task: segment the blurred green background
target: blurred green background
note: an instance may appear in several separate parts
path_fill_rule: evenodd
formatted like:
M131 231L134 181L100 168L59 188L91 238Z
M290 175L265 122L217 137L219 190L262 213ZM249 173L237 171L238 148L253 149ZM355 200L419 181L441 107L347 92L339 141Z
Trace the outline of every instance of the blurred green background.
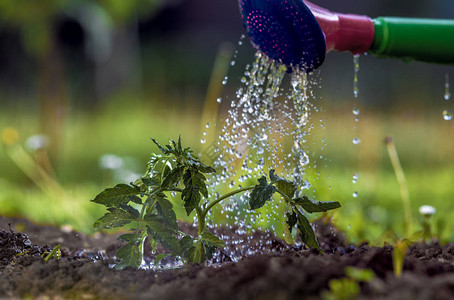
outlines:
M129 182L142 173L151 152L157 150L150 141L151 136L164 143L170 138L183 137L184 143L198 152L203 152L208 144L200 144L204 124L222 114L239 86L237 82L246 64L252 62L254 52L246 38L242 47L237 44L244 32L238 11L237 1L177 0L98 0L70 1L60 0L26 1L0 0L0 125L3 147L0 151L0 216L24 216L35 221L58 225L69 224L78 230L92 232L91 224L104 213L104 209L88 201L105 188L119 182ZM454 121L444 121L440 113L447 108L454 110L453 100L444 101L446 73L454 86L454 67L380 59L367 55L360 58L359 99L353 98L353 61L350 53L330 53L319 73L320 88L316 89L316 104L323 111L312 118L323 119L324 129L317 125L312 136L319 141L326 136L327 147L313 146L312 152L327 159L309 172L322 174L313 185L318 200L339 200L344 207L333 214L334 222L355 242L366 240L377 243L390 239L390 232L403 237L405 224L399 188L383 141L386 136L393 136L408 183L413 215L417 230L420 205L432 205L438 210L433 219L434 230L443 241L454 241L454 220L450 217L454 208ZM317 4L335 11L370 15L445 18L454 18L454 2L441 0L393 1L321 1ZM361 109L360 123L354 123L353 106ZM218 112L216 98L221 95L224 99ZM230 55L235 55L236 67L230 68ZM353 137L360 137L361 145L352 145ZM354 172L359 174L358 184L351 181ZM227 74L230 80L225 86L220 83ZM356 190L359 198L351 196Z

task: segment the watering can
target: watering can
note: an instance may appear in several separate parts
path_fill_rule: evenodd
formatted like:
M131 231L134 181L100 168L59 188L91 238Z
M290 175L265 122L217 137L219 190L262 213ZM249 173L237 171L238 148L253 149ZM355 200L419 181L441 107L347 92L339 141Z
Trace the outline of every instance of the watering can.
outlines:
M326 53L332 50L352 52L354 54L371 53L379 57L399 58L406 61L417 60L431 63L454 64L454 20L388 17L380 17L373 19L367 16L332 12L307 1L299 0L239 0L240 8L245 28L254 45L268 56L288 66L303 68L308 72L319 67L324 61Z

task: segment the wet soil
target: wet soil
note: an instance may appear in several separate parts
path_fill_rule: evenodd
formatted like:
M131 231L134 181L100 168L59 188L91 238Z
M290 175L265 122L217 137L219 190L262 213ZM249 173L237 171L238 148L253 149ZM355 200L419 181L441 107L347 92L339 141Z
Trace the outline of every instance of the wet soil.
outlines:
M289 245L268 233L258 232L248 235L242 229L234 227L215 230L227 241L227 247L217 252L213 261L205 265L189 265L174 269L164 269L172 260L163 261L163 269L134 270L129 268L117 270L111 267L115 261L114 252L122 245L116 239L116 235L97 234L90 237L67 228L57 228L37 225L22 219L0 218L0 298L22 298L26 297L60 299L174 299L183 300L226 299L271 299L321 299L322 292L328 289L330 280L345 277L345 267L350 266L372 269L377 276L370 282L360 284L359 299L454 299L454 244L442 245L437 243L412 245L405 260L403 276L394 277L391 246L373 247L365 243L358 245L349 245L344 236L331 225L318 222L316 229L317 237L326 255L321 255L318 251L305 249L301 244ZM60 259L53 258L46 263L41 256L58 244L62 244L62 255ZM181 230L189 233L195 231L190 225L181 223ZM148 248L146 262L153 262L153 256Z

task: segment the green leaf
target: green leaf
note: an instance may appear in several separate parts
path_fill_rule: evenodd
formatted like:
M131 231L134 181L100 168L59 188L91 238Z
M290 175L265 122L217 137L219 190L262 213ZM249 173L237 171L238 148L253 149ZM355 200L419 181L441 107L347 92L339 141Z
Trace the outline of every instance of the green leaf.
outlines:
M200 165L198 169L203 173L207 174L211 173L215 173L216 171L213 167L204 165L203 163L200 163Z
M321 252L323 253L322 249L321 249L315 236L315 234L307 218L298 210L294 211L296 212L298 218L297 223L301 239L308 247L317 249Z
M293 228L297 223L298 217L297 219L297 214L293 211L290 213L286 213L286 218L287 216L286 223L288 225L288 229L290 233L291 232Z
M138 243L143 234L140 233L136 234L136 233L132 234L126 234L120 235L117 239L123 242L134 243Z
M179 242L181 250L181 251L183 254L184 255L193 245L194 238L188 235L185 235Z
M175 235L177 231L171 227L167 223L161 216L151 215L145 215L145 221L148 227L150 236L157 240L163 247L171 251L175 255L179 255L181 252L181 248L178 240Z
M265 176L263 176L258 180L259 184L255 186L252 192L251 193L249 202L250 208L251 209L257 209L262 207L265 203L267 201L271 200L271 199L273 195L275 191L276 193L276 187L267 183L267 180Z
M121 269L128 266L132 267L137 268L141 265L142 259L143 254L140 248L140 245L136 243L134 244L129 243L118 249L116 253L116 257L120 259L120 263L116 266L117 269Z
M136 196L130 196L130 201L137 204L142 205L142 199L140 197Z
M154 264L157 265L158 265L161 260L166 257L171 256L171 254L159 254L158 256L157 254Z
M181 195L188 217L195 208L196 208L199 203L201 199L201 195L208 198L208 193L207 188L205 183L206 177L201 173L197 169L191 168L185 171L183 176L183 180L185 187Z
M276 184L277 189L283 193L290 198L293 198L294 195L297 189L297 188L296 184L288 180L281 178L274 174L275 170L270 170L269 174L270 178L271 181Z
M157 202L156 207L159 214L160 215L166 220L167 224L171 226L173 229L177 231L178 227L176 215L173 209L173 207L172 203L168 200L167 200L165 195L163 194L160 194L156 195Z
M202 263L204 260L205 262L205 251L204 246L200 243L198 243L190 248L186 253L185 255L189 262L194 263Z
M178 147L175 148L177 149L179 153L182 153L183 152L181 140L181 136L180 134L178 141Z
M140 214L138 210L128 205L120 204L119 207L130 214L134 219L138 219L140 218Z
M168 188L177 185L181 180L181 178L184 172L185 167L183 166L178 166L169 172L165 177L162 183L162 187L164 188Z
M142 184L148 187L159 187L161 183L159 179L159 175L157 174L153 174L153 177L143 177L139 180L143 183Z
M203 232L201 236L201 241L206 244L212 247L219 248L221 248L225 247L225 243L219 238L212 233L210 232Z
M335 201L329 201L323 202L319 201L311 200L306 196L301 197L303 198L299 198L292 200L296 203L294 204L300 205L303 209L309 213L320 212L324 212L341 207L340 203Z
M122 209L118 208L109 208L109 213L107 213L102 217L95 222L93 226L94 226L95 230L108 229L114 228L117 227L122 227L127 224L133 221L137 220L137 218L126 211Z
M152 138L150 139L157 145L161 152L163 152L164 154L168 154L172 153L170 151L166 149L158 143L156 139Z
M131 201L131 197L138 195L141 191L136 188L125 184L118 184L113 188L109 188L105 190L95 197L96 198L91 201L97 203L102 204L109 207L115 206L121 204L126 204Z

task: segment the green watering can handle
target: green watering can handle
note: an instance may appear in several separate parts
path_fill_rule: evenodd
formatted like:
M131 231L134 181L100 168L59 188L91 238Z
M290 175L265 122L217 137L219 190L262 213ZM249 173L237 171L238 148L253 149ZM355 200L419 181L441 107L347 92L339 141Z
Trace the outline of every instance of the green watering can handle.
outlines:
M381 57L401 58L407 61L416 60L432 63L449 64L454 64L454 20L427 19L388 17L380 17L373 20L375 31L374 41L369 52Z

